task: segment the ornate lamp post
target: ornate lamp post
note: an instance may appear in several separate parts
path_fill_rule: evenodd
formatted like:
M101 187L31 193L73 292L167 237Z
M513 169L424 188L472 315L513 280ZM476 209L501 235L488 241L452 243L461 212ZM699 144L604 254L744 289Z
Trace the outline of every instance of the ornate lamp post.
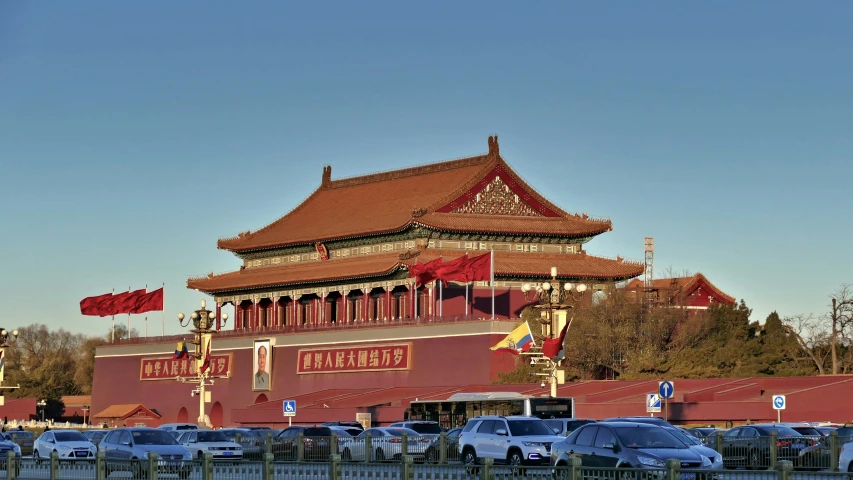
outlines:
M10 332L4 328L0 328L0 390L5 389L13 389L20 388L20 386L1 386L4 379L6 358L6 350L10 347L9 343L15 341L19 333L17 329ZM0 406L5 405L5 399L1 392L0 395Z
M206 309L206 302L202 300L200 309L193 312L190 316L193 326L190 332L194 334L194 341L188 343L195 345L194 352L189 355L197 361L197 378L178 377L180 382L198 384L198 388L192 391L191 396L198 395L200 403L200 412L197 424L212 427L205 413L205 403L210 403L210 392L205 388L214 385L213 376L209 375L209 356L211 349L212 336L215 332L215 313ZM177 317L182 327L187 327L190 321L184 322L185 317L183 313L179 313ZM228 316L225 312L221 316L222 326L227 322Z
M551 339L558 339L560 334L556 311L565 311L574 307L581 300L588 288L586 284L560 283L557 278L557 267L551 267L550 272L553 281L534 285L525 282L521 287L525 300L529 302L534 301L540 302L533 307L540 311L540 319L543 329ZM551 359L543 356L531 358L531 365L536 365L538 360L548 369L548 373L538 374L544 376L548 376L550 380L550 397L556 397L558 380L557 375L557 368L563 358Z

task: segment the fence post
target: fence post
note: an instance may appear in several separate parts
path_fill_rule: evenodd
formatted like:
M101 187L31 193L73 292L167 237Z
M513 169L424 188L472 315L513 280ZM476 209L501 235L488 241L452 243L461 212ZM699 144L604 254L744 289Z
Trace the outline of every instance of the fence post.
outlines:
M778 462L776 468L779 473L778 478L780 480L789 480L791 472L793 471L793 463L790 461L784 460Z
M332 433L330 438L329 445L330 448L329 453L329 459L331 459L331 455L339 455L338 440L338 436L333 433Z
M364 444L365 462L369 463L373 461L372 438L372 434L366 433L364 440Z
M16 454L14 450L9 450L7 453L7 476L8 480L15 480L17 477L17 468L18 464Z
M297 439L297 449L296 462L300 462L304 461L304 436L302 432L299 432Z
M677 480L681 478L680 470L681 464L680 460L674 459L667 459L666 462L667 480Z
M480 471L480 480L492 480L492 471L494 463L494 458L490 457L482 458L482 467Z
M568 480L581 480L581 471L580 471L582 463L581 459L577 457L569 457L568 460Z
M272 453L272 434L273 433L269 432L266 434L265 441L265 453Z
M414 458L410 455L402 455L402 463L401 474L402 472L401 480L412 480L414 472L413 469Z
M157 453L153 452L148 452L147 456L148 462L147 461L148 480L156 480L158 475L158 463L159 457Z
M106 471L105 453L99 450L96 454L96 480L104 480L107 478Z
M274 480L273 464L274 456L270 453L266 453L263 457L263 465L262 480Z
M209 452L205 452L203 456L202 465L202 480L214 480L214 473L213 468L214 464L213 459L213 454Z
M715 443L714 447L718 453L722 455L723 451L723 433L720 431L716 431L714 435L715 435Z
M437 459L439 464L446 464L448 460L447 457L447 437L446 432L442 431L440 435L439 440L439 447L438 445L439 450Z
M337 454L332 454L330 457L329 480L340 480L341 476L341 464L340 466L341 459L341 455Z
M828 443L830 452L830 459L829 472L837 472L839 469L839 448L838 435L836 431L832 431L829 435L829 439Z
M51 452L50 457L50 480L57 480L59 476L58 469L58 456L57 452Z
M770 457L769 462L770 462L769 469L776 469L778 450L778 432L775 430L771 430L769 439L770 443L769 448Z
M404 431L401 435L401 461L404 461L404 459L408 454L408 436L406 432Z

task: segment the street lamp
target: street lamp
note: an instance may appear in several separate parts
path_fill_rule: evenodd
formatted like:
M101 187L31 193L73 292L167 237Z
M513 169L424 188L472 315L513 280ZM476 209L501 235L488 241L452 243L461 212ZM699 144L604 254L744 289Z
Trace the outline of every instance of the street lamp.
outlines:
M546 281L536 285L525 283L520 287L526 301L530 302L535 301L539 303L532 307L540 311L540 320L544 331L546 326L551 339L558 339L560 334L558 325L558 319L554 312L567 310L575 307L588 289L587 285L583 283L576 284L568 282L561 285L557 277L558 273L557 267L551 267L550 271L551 277L551 282ZM550 397L557 397L557 371L561 358L553 359L543 357L541 358L531 358L531 366L535 366L539 361L543 361L549 372L541 375L550 377Z
M45 400L39 400L41 401L37 402L37 406L41 407L42 421L44 424L45 420L45 412L46 408L45 408L47 404Z
M205 416L205 404L210 402L210 392L206 391L206 387L213 385L213 377L209 374L210 368L204 364L211 349L212 336L216 331L214 327L216 316L214 312L207 310L205 300L200 301L201 308L191 314L189 320L185 323L185 316L182 312L177 315L181 327L188 327L191 320L193 327L190 332L194 334L194 341L186 343L195 344L195 351L189 355L197 361L197 377L193 379L178 377L179 382L198 384L198 388L192 391L191 395L199 394L200 410L197 424L211 426ZM227 321L228 315L224 313L220 316L223 327Z
M0 328L0 390L5 389L13 389L20 388L20 386L13 386L5 387L1 385L4 379L6 358L6 349L10 347L9 343L15 341L19 333L17 329L10 332L4 328ZM5 399L1 392L0 395L0 406L5 405Z

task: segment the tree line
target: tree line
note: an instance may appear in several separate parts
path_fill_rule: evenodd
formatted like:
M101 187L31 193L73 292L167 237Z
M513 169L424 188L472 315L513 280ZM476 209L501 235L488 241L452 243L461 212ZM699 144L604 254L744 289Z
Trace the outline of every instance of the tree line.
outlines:
M20 385L21 388L5 390L5 395L11 398L33 398L46 401L45 412L46 418L56 418L63 414L64 406L61 401L62 396L91 394L94 369L95 352L97 347L110 342L112 335L112 329L106 336L90 336L72 333L64 329L52 330L40 323L18 328L18 338L10 342L5 354L6 360L4 371L4 386L13 386ZM116 338L127 338L128 334L126 326L116 325ZM131 329L130 337L138 336L136 329Z
M751 318L752 312L743 300L732 306L715 304L703 311L668 305L645 305L618 289L588 305L570 310L572 321L564 344L565 358L562 364L567 381L603 379L715 378L762 376L800 376L853 373L853 287L842 284L838 290L830 294L825 313L782 317L774 311L761 323ZM499 376L498 383L539 383L541 379L525 357L520 355L515 371ZM521 317L528 321L540 343L544 338L537 333L540 311L531 307L524 311Z

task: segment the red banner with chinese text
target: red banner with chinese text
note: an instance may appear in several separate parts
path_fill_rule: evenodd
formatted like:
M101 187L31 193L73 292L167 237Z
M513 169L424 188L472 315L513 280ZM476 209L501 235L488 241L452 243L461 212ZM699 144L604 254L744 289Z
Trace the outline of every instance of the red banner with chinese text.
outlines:
M187 358L175 360L171 357L164 357L160 358L147 358L141 360L140 380L174 380L178 377L183 377L188 378L197 376L197 370L198 364L196 359L192 358ZM230 377L231 369L231 354L223 355L212 355L210 362L210 370L209 375L216 376Z
M352 372L387 371L411 370L412 343L403 343L401 344L392 344L316 349L299 349L297 360L297 374L345 373Z

